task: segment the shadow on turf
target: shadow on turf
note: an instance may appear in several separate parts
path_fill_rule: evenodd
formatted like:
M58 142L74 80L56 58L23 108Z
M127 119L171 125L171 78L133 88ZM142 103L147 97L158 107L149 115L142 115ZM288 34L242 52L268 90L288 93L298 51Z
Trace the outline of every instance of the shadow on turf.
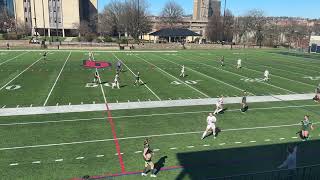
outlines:
M226 149L220 149L209 151L178 153L176 158L184 168L175 179L180 180L188 178L193 180L214 178L234 175L267 171L272 170L277 170L277 168L286 158L288 154L287 151L287 146L298 145L297 158L297 166L305 166L320 163L320 159L317 153L320 147L320 141L317 140L313 141L290 143L265 145L257 146L232 148ZM288 179L289 171L281 171L280 175L276 174L281 178L276 177L274 174L261 174L254 177L242 178L240 179ZM304 175L310 177L320 177L320 166L316 170L305 172ZM301 179L300 174L299 176L292 179ZM305 177L302 179L310 179Z
M157 169L157 172L154 174L158 174L160 171L160 169L164 167L166 162L166 159L169 157L166 156L164 156L160 158L155 164L155 169Z

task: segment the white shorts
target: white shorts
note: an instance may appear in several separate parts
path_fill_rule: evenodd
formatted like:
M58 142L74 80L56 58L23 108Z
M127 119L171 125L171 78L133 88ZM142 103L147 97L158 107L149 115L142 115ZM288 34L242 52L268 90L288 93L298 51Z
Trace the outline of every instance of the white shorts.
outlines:
M206 129L209 130L207 129L212 129L212 131L215 131L215 127L216 129L215 124L211 124L213 125L207 125Z

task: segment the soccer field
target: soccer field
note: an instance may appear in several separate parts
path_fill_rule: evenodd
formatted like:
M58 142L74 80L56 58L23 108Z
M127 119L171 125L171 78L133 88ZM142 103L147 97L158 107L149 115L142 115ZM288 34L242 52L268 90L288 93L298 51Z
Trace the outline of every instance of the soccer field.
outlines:
M163 168L158 174L158 179L202 179L268 170L274 170L287 157L286 148L288 144L298 144L303 151L298 151L298 166L320 164L320 158L313 158L319 147L320 131L317 127L320 119L320 105L311 100L315 87L320 83L320 57L316 55L307 55L284 51L268 50L228 50L178 51L94 52L96 61L109 61L113 67L98 70L102 82L98 85L92 83L96 69L87 69L82 66L82 61L88 58L88 51L50 51L45 61L42 51L0 51L0 132L1 136L0 151L0 173L4 179L76 179L86 175L109 179L141 179L140 173L144 165L142 155L144 138L149 138L155 153L154 161L158 169ZM225 97L228 110L223 114L218 116L218 125L222 130L217 139L210 137L200 140L206 125L206 115L213 110L216 98L221 95ZM301 143L296 134L300 129L299 123L305 114L309 114L316 128L311 134L311 141ZM120 59L123 63L124 71L120 73L120 89L110 89L115 75L115 65ZM240 99L245 89L249 94L250 110L246 113L240 113ZM146 84L134 86L135 76L138 71L141 75L141 80ZM263 82L263 73L267 68L270 72L270 81ZM182 65L185 65L186 77L179 77ZM242 59L242 68L237 70L236 65L238 58ZM225 56L225 66L221 67L219 59Z

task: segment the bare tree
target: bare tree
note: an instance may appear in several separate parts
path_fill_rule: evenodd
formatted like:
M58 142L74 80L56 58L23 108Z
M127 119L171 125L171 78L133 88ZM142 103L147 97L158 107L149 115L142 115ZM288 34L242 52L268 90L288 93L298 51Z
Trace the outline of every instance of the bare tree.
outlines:
M255 10L250 10L247 14L245 18L246 18L246 23L248 26L248 30L250 30L254 33L255 41L261 48L264 37L264 31L267 20L264 15L264 12L261 10L253 9Z
M101 31L102 31L110 35L118 34L120 39L121 34L126 33L135 39L139 39L139 36L145 33L150 32L151 28L151 23L148 17L147 11L148 7L145 0L128 0L124 1L113 1L108 4L104 9L101 15L101 21L100 19L101 27Z
M227 9L225 13L225 16L223 18L223 40L228 42L232 42L233 40L234 33L235 23L234 17L231 11Z
M9 32L13 30L15 26L15 23L14 18L10 17L7 11L3 6L0 10L0 32Z
M168 25L169 27L173 27L177 25L180 21L181 23L184 13L184 11L182 7L174 1L170 0L165 4L165 5L161 12L161 22L164 24Z
M207 33L206 35L209 40L213 42L222 41L223 31L223 26L222 17L219 15L217 14L215 14L209 18L208 27L207 25L206 32Z

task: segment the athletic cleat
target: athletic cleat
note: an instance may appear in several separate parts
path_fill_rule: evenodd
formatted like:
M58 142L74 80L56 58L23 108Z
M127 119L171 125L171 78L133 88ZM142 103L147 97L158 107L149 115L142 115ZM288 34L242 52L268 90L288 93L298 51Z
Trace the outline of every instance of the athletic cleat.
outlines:
M145 173L141 173L141 176L147 176L147 174Z
M155 177L153 178L158 177L154 174L151 174L150 177Z

